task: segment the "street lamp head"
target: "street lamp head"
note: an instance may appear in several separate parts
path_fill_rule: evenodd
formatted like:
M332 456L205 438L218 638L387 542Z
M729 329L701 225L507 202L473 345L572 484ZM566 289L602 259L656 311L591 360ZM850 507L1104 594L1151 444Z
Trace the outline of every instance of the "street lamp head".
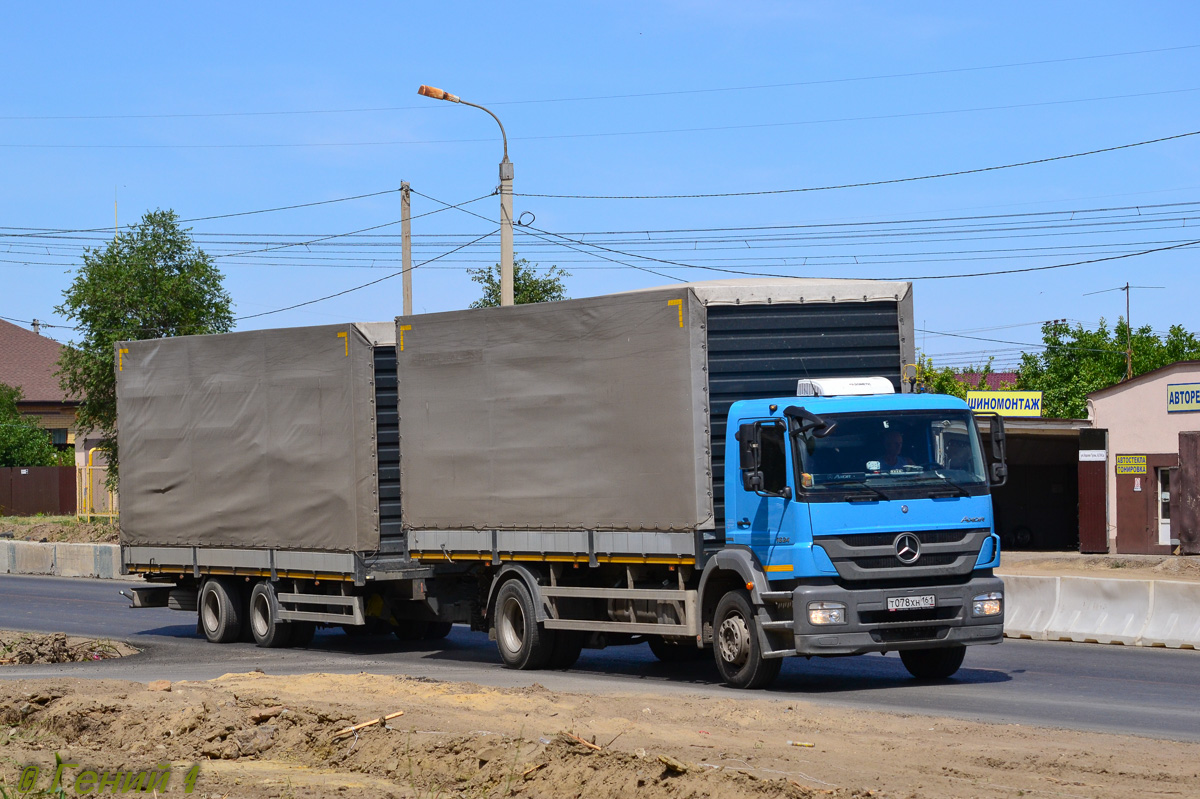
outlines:
M425 85L421 85L418 90L418 94L424 96L439 100L444 100L457 103L461 102L460 98L457 96L435 87Z

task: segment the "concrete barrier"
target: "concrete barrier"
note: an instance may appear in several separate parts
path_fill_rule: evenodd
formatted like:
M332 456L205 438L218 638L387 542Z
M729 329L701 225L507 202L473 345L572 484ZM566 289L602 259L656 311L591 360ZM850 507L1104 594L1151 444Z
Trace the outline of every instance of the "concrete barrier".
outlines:
M1004 634L1009 637L1043 640L1058 603L1060 578L1055 576L1000 575L1005 584L1004 625Z
M120 546L113 544L92 544L50 543L15 541L0 541L0 574L46 575L55 576L100 578L109 579L120 578Z
M36 575L49 575L54 574L55 551L54 545L20 541L11 542L12 550L12 573Z
M1151 585L1151 605L1147 620L1138 642L1142 646L1159 646L1171 648L1187 648L1196 649L1200 644L1200 583L1193 583L1173 581L1153 581Z
M1082 642L1136 644L1149 617L1151 592L1150 581L1069 577L1060 577L1058 606L1047 627L1046 637L1051 640L1068 640Z

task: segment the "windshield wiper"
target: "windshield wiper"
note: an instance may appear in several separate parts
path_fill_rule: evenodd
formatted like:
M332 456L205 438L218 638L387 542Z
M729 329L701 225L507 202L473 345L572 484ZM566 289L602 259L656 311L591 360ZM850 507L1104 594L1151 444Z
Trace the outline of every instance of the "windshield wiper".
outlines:
M852 485L860 487L886 501L890 501L890 497L886 494L878 489L870 485L864 480L835 480L824 484L828 486L833 486Z
M970 492L966 490L963 486L951 480L938 472L934 471L932 474L957 491L960 496L968 497L971 496Z

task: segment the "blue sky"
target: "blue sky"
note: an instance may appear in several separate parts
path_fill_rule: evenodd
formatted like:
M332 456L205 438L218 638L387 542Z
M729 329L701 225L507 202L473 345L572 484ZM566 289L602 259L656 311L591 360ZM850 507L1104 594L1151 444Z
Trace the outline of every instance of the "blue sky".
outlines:
M413 221L417 264L495 229L499 131L483 112L416 96L418 84L430 83L492 107L507 127L517 194L649 195L742 192L871 182L1033 160L1200 130L1200 7L1190 3L1020 3L995 6L954 3L680 3L151 4L3 7L0 20L7 32L0 97L0 233L112 228L114 195L122 225L159 206L191 219L388 191L406 179L417 192L451 203L486 197L467 207L484 219L451 209ZM671 200L579 200L517 196L515 208L539 229L586 242L574 250L519 232L516 251L536 263L566 267L571 297L667 283L667 278L596 257L596 253L688 281L726 276L725 270L828 277L914 277L1023 269L1173 246L1200 237L1199 136L1047 164L881 186L758 196ZM918 328L1002 341L918 334L919 343L942 363L967 363L993 351L1000 366L1014 361L1012 342L1037 342L1039 322L1060 317L1091 324L1125 313L1122 293L1084 295L1126 283L1166 288L1134 291L1133 322L1200 330L1194 247L1056 270L914 282ZM195 237L223 268L239 316L258 314L350 288L399 270L399 226L264 252L249 252L394 222L400 218L399 195L393 192L359 200L193 223ZM103 246L105 232L0 236L0 317L49 320L84 246ZM491 237L413 272L417 311L463 308L479 295L464 269L498 261L499 238ZM338 298L238 323L244 328L390 319L401 311L399 277ZM711 268L676 268L637 257L646 256ZM414 215L441 207L416 195Z

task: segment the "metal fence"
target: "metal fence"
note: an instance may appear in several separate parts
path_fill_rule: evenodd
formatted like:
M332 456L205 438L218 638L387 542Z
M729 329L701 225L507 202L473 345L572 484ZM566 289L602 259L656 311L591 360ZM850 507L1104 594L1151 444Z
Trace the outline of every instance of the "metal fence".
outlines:
M0 467L0 516L67 515L76 504L75 489L70 476L71 467Z
M97 518L115 521L119 514L118 494L106 488L107 470L106 466L81 466L76 468L76 517L83 521L90 521Z

